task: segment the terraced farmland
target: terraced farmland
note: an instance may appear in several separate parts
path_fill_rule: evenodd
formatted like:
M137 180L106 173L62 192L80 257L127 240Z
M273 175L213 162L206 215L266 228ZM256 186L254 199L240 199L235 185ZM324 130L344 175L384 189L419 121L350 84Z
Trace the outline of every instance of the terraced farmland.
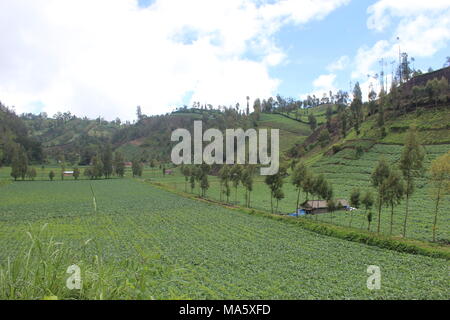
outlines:
M297 226L257 216L249 215L214 205L183 198L138 181L113 179L102 181L17 182L1 187L0 200L0 264L4 266L7 257L16 255L30 225L36 228L48 222L50 235L75 249L92 239L86 250L92 254L100 252L106 264L115 265L127 257L136 264L159 263L159 272L146 273L146 292L129 291L131 295L119 298L168 298L291 299L321 299L344 298L352 299L421 298L450 299L448 278L449 263L445 260L399 253L318 235L301 229ZM382 290L370 292L366 287L368 265L379 265L382 271ZM91 183L97 199L97 212L92 206ZM172 270L175 276L169 279L161 276L162 270ZM134 273L124 271L119 277L134 277ZM67 267L60 267L63 274Z

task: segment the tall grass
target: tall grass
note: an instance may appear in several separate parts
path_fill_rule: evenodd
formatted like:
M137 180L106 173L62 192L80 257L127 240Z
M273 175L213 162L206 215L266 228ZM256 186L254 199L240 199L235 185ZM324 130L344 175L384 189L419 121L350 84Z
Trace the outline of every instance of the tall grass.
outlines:
M0 262L0 300L71 300L75 299L86 300L137 299L178 298L169 292L163 296L155 296L155 292L160 292L156 288L169 282L178 281L174 276L173 269L162 265L151 257L139 257L142 259L126 259L112 262L106 262L97 254L88 254L86 249L90 242L88 239L78 250L72 249L48 236L45 225L36 231L27 231L28 242L23 246L24 250L15 256ZM65 285L71 274L67 273L68 266L76 265L80 268L82 285L80 290L71 290Z

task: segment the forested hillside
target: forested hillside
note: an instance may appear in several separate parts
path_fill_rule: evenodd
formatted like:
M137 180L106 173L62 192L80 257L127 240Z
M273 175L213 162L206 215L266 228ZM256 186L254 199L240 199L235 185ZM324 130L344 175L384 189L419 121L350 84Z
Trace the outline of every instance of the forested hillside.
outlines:
M11 163L14 157L18 157L19 153L24 154L29 161L39 163L43 161L43 152L40 141L31 135L30 135L26 125L23 120L18 117L13 110L9 109L0 102L0 166L12 164Z

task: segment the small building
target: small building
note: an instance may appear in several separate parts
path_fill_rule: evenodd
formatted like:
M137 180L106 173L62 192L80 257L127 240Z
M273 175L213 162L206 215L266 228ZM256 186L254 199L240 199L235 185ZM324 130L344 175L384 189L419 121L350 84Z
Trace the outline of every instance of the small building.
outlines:
M132 162L124 162L124 166L128 168L131 168L132 166Z
M300 215L311 214L318 214L325 213L329 212L328 207L328 202L325 200L309 200L300 207L299 210L298 214ZM345 210L349 210L350 208L348 201L344 199L338 199L336 200L335 201L337 206L342 209Z
M64 177L72 177L74 175L74 171L64 171L63 173Z

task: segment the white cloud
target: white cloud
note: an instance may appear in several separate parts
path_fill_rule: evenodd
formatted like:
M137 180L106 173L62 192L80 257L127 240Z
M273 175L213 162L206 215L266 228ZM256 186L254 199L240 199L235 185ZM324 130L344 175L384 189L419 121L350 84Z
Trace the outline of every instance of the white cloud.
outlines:
M391 74L393 66L398 63L399 55L399 45L402 52L407 52L410 57L418 58L431 57L441 49L446 47L450 40L450 0L435 0L426 2L419 0L398 0L394 1L380 0L368 8L369 17L367 23L368 28L377 32L387 31L390 26L391 34L387 35L386 39L377 41L372 47L364 46L359 49L354 60L354 69L352 73L352 78L362 80L367 83L367 74L372 76L381 71L380 59L387 63L384 67L385 73Z
M336 74L332 74L327 74L321 75L314 80L313 82L314 90L311 92L299 95L300 99L306 99L308 95L311 96L315 96L319 98L322 98L324 94L328 95L331 90L335 94L339 89L336 88L335 82L336 78Z
M329 74L325 75L322 75L313 81L313 86L317 89L327 90L331 88L334 88L334 82L336 78L336 75L334 74Z
M347 56L342 56L334 62L330 64L327 68L327 70L331 72L344 70L348 65L350 61L349 57Z
M433 15L437 14L440 15L450 8L450 2L447 0L434 0L430 1L416 0L380 0L368 8L368 12L370 16L367 22L368 28L378 31L383 31L390 25L393 17L399 17L404 18L411 17L415 17L419 15Z
M15 105L18 111L30 111L31 105L42 102L47 112L52 114L60 110L70 110L79 115L97 116L102 115L109 119L119 116L125 119L133 118L135 106L140 105L145 113L154 114L170 111L170 106L180 105L186 95L192 93L192 100L215 104L245 104L245 96L260 97L273 95L280 81L269 76L268 69L285 61L286 55L275 45L274 36L284 24L304 24L315 19L321 19L338 7L350 0L287 0L271 1L231 0L224 1L214 0L158 0L148 8L139 8L136 0L111 1L107 0L5 0L0 3L0 100L9 105ZM257 58L247 59L249 53Z

